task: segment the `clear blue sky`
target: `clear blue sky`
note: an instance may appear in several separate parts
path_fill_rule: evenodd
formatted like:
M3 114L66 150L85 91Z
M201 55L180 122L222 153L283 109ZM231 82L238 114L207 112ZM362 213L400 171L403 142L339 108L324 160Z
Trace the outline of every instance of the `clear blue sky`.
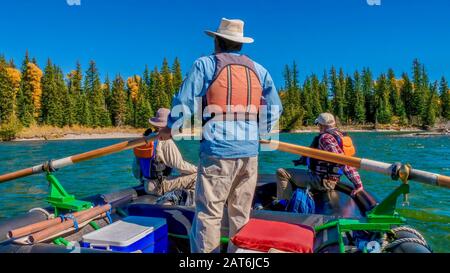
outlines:
M49 57L67 73L79 59L85 71L90 58L96 61L103 77L108 73L111 77L118 73L124 76L142 73L145 65L160 65L165 55L171 63L176 56L180 58L184 74L198 56L212 53L212 40L202 32L206 29L215 30L222 17L243 19L246 23L245 28L246 35L255 38L255 43L244 48L244 52L269 69L277 85L283 85L282 70L285 64L295 60L299 66L301 78L312 72L320 74L332 65L344 68L347 74L368 65L377 74L392 67L398 75L402 71L409 72L413 58L419 58L426 66L431 79L438 79L442 74L450 79L450 0L381 0L381 6L369 6L366 0L260 0L256 1L232 0L223 1L209 0L125 0L81 0L81 6L69 6L65 0L11 0L0 2L0 53L15 60L17 64L21 64L26 48L42 67Z

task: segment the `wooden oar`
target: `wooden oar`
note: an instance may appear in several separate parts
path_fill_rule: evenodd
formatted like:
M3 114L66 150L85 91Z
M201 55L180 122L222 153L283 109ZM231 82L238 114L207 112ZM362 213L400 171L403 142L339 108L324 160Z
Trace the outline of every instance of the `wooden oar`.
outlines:
M274 149L286 152L322 160L339 164L351 166L360 169L379 173L391 176L392 172L393 164L386 163L363 158L352 157L340 154L333 153L321 150L288 143L276 141L261 140L260 143L269 145ZM433 173L415 169L411 169L409 175L408 179L432 185L450 188L450 177L443 175Z
M80 224L90 219L98 216L111 209L111 204L105 204L105 205L92 208L88 210L84 213L77 216L76 219L70 219L37 232L30 235L27 239L32 243L39 242L54 235L66 230L74 226L76 221Z
M55 218L42 221L32 224L28 225L12 230L8 231L8 235L7 233L8 238L17 238L37 232L58 224L62 223L64 221L61 217L57 217ZM78 217L86 212L86 210L77 212L72 213L73 217Z
M47 171L49 168L54 169L59 169L73 164L107 155L141 146L145 144L150 141L152 141L157 137L157 133L154 133L147 136L127 141L122 142L109 146L105 147L79 154L74 155L60 159L52 161L32 167L1 175L0 176L0 183L23 177Z

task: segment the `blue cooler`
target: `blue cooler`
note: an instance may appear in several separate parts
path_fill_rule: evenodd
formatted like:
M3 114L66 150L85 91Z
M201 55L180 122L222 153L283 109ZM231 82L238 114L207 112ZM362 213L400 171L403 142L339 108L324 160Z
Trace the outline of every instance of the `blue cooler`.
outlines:
M107 226L83 236L81 244L82 247L129 253L133 252L154 253L167 253L168 249L168 230L165 218L161 218L134 216L128 216Z

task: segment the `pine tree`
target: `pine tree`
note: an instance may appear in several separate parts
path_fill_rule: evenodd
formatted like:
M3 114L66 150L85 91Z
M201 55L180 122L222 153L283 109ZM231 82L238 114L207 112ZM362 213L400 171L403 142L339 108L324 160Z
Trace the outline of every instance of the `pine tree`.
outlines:
M153 110L152 112L151 106L145 95L145 90L147 90L147 88L144 81L139 81L139 88L137 100L135 109L136 117L136 124L135 126L139 128L145 128L149 127L148 120L153 114Z
M93 121L91 110L92 109L89 102L89 98L88 95L83 92L80 96L78 101L77 106L80 110L78 117L80 125L87 126L85 127L90 127L94 126Z
M85 116L91 113L89 112L87 113L83 110L85 102L85 96L84 91L82 85L83 78L81 66L78 61L76 64L76 69L71 71L67 76L68 80L68 92L70 97L74 104L74 110L73 112L75 116L75 124L83 125L87 126L88 124L84 123L88 120L92 119Z
M182 83L183 79L180 62L179 61L178 57L176 58L175 59L172 68L173 80L173 84L174 92L178 92L177 91L180 87Z
M42 72L36 64L36 60L29 61L28 52L27 52L23 63L21 72L22 76L18 100L18 110L19 118L23 125L27 127L33 123L35 119L39 116L40 112L41 101L41 97L42 89L41 91L40 81L42 76Z
M66 84L63 72L60 67L55 67L55 79L58 95L58 99L60 100L60 104L62 108L62 113L61 126L72 126L77 123L76 114L76 103L75 99L73 95L69 93L68 88Z
M406 115L409 120L412 118L413 106L412 101L413 89L413 85L409 78L408 74L406 73L402 73L402 77L401 79L402 83L400 89L400 95L402 102L404 106L405 112Z
M412 116L421 117L423 116L424 112L426 109L425 107L426 103L424 85L424 81L422 73L422 67L418 60L416 58L413 63L413 88L411 113Z
M303 103L302 104L304 110L304 114L303 118L304 120L303 124L307 126L313 124L316 117L313 112L313 102L312 98L311 81L309 77L306 77L302 88L300 91L300 99ZM297 88L293 87L291 88L295 89Z
M389 100L389 90L386 76L383 72L377 80L375 89L376 91L375 96L376 100L375 111L375 117L376 123L387 124L391 122L392 117L392 113L391 106Z
M323 112L329 112L330 110L329 91L329 85L327 72L325 69L320 85L320 97L321 107Z
M371 71L367 68L364 68L362 72L362 90L364 97L365 101L366 121L373 123L375 123L375 101L374 88L374 84Z
M105 100L106 107L107 111L109 114L110 115L111 94L111 85L108 74L106 75L104 83L102 85L102 89Z
M303 107L301 106L306 104L302 103L301 96L301 91L299 87L295 85L298 81L297 79L293 80L292 77L293 74L299 74L297 73L292 73L291 69L286 65L284 76L286 85L284 90L282 91L280 95L284 110L284 112L280 119L280 125L282 129L289 130L296 129L302 127L305 111ZM296 67L292 68L296 70Z
M110 119L109 114L106 108L106 104L101 85L100 81L99 74L94 61L90 61L90 64L85 76L84 89L88 99L89 99L90 110L92 119L92 125L95 127L99 126L101 127L110 126Z
M310 98L312 105L312 114L314 118L311 123L313 124L313 123L315 119L318 115L323 112L321 100L321 96L320 83L318 78L314 73L311 77L311 89Z
M427 126L432 127L434 126L439 109L437 106L438 106L438 85L437 81L436 81L431 88L431 90L426 107L425 113L426 113L423 118L423 126Z
M174 90L172 75L166 58L164 58L161 70L162 84L162 91L164 91L166 96L168 99L170 101L175 91ZM168 104L167 103L164 107L168 108Z
M151 96L151 75L147 65L146 64L143 74L143 80L147 88L145 91L145 95L148 101L152 101L153 98Z
M345 121L345 111L344 113L345 107L345 77L342 68L340 69L339 74L337 76L336 71L334 67L332 67L331 72L331 89L333 96L333 112L337 118L341 121Z
M299 86L299 81L298 77L299 77L298 67L295 61L293 61L292 68L292 85L294 88L298 88Z
M45 68L44 73L42 80L42 97L41 120L43 124L55 126L62 126L63 122L63 106L61 103L60 90L58 90L58 85L56 81L56 75L58 72L55 67L52 63L50 59L48 59L47 64Z
M133 100L130 93L128 91L126 99L125 123L126 124L135 127L136 123L135 122L135 112Z
M355 98L354 101L354 121L359 124L364 124L366 120L366 114L365 103L362 80L360 75L358 71L355 71L354 76L354 87L353 85Z
M125 123L125 119L127 107L126 103L127 97L124 87L124 82L121 76L117 75L112 84L111 106L110 108L112 120L114 126L123 126Z
M354 123L355 117L355 108L354 108L356 100L356 96L355 92L353 78L352 80L351 76L347 75L345 82L345 107L346 123L349 124Z
M285 65L285 68L283 74L285 82L285 89L288 90L294 86L293 84L292 77L292 73L288 65Z
M151 72L150 77L150 93L151 101L150 101L152 109L156 109L154 110L157 111L157 109L165 107L165 108L169 108L170 104L169 98L164 90L164 86L161 75L158 71L157 67L155 67L155 69Z
M397 116L399 118L400 124L407 124L405 108L401 97L401 91L400 87L402 86L402 80L398 80L395 78L395 74L393 70L389 68L387 77L389 92L390 100L390 104L392 109L393 115Z
M445 78L443 77L442 76L440 83L440 91L441 109L441 113L442 117L446 120L450 120L450 90L447 82Z

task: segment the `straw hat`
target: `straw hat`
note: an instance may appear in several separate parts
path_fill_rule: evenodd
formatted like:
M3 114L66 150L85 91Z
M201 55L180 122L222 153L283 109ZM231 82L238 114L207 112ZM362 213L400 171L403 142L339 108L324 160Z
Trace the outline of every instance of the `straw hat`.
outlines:
M170 114L170 110L166 108L159 108L155 116L149 119L149 123L154 126L157 127L166 127L167 125L167 121Z
M239 43L252 43L255 41L249 37L244 37L244 21L237 19L232 19L222 18L219 28L216 32L207 30L205 33L212 37L218 36L223 38L229 40Z
M318 124L320 124L326 126L331 126L335 125L335 119L333 115L329 113L321 113L315 121L316 126Z

